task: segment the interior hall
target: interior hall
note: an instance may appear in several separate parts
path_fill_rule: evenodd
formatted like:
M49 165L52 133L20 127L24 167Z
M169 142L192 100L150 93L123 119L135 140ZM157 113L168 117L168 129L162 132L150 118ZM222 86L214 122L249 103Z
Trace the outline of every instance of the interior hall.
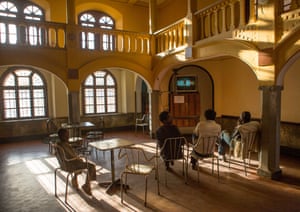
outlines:
M0 200L0 210L13 211L191 211L283 211L299 211L300 191L299 159L300 155L300 115L299 111L300 97L300 71L297 71L300 64L300 24L299 20L300 2L295 0L60 0L0 0L0 171L2 196ZM56 170L60 165L53 149L58 130L62 128L67 129L72 138L80 140L87 151L85 156L96 164L97 182L121 177L124 169L124 160L119 159L121 146L111 149L87 143L95 141L125 140L142 147L147 156L157 156L157 130L161 125L159 114L163 111L168 111L188 145L186 160L176 161L171 171L165 171L162 163L154 165L160 176L159 181L156 174L149 176L147 189L143 178L128 176L129 190L123 195L121 187L114 188L112 194L94 182L91 196L67 184L67 172L59 170L56 178ZM212 108L216 113L216 121L222 129L232 132L242 112L249 111L252 119L260 124L259 133L254 153L245 161L237 159L231 161L219 160L217 147L215 153L218 163L215 168L209 159L199 161L198 171L191 168L189 152L193 142L193 131L198 122L205 120L205 112ZM85 171L79 175L79 185L83 183L85 176ZM226 148L226 157L230 160L231 148ZM63 199L68 187L68 202ZM160 188L160 195L156 188L156 181ZM58 185L58 195L54 194ZM143 203L147 197L147 205Z

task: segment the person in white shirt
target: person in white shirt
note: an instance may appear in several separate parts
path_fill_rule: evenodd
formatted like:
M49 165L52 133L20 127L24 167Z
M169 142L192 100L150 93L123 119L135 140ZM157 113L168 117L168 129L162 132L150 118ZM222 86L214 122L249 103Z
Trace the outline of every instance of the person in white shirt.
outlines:
M193 132L193 136L199 137L204 136L220 136L221 130L221 125L217 123L216 124L215 118L216 120L216 113L213 109L209 109L205 111L205 116L206 120L198 122ZM191 158L191 162L194 170L197 160L192 157ZM193 153L197 155L202 156L194 150L193 150L194 151Z

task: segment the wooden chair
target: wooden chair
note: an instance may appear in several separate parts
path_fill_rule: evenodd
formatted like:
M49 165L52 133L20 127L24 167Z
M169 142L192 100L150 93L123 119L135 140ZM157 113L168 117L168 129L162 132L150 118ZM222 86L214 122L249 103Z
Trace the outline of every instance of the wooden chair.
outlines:
M143 131L143 135L145 131L145 127L146 129L149 125L149 115L147 114L145 114L141 117L143 118L136 118L135 129L135 133L137 133L138 127L141 127Z
M156 151L157 165L158 167L159 163L158 160L161 159L162 161L172 163L179 160L182 161L182 169L185 181L185 183L187 183L188 171L188 154L189 144L186 139L185 137L175 137L171 138L166 138L162 146L160 148L158 143L157 141ZM165 185L167 185L167 171L165 168ZM157 175L159 174L158 171L159 169L157 168Z
M81 174L85 170L88 176L88 161L86 157L76 157L69 159L67 159L63 148L58 145L54 143L51 144L55 152L55 155L59 164L59 167L55 169L54 173L55 191L55 197L59 198L58 197L57 192L57 172L60 170L66 172L67 172L66 182L65 195L65 203L67 203L68 188L69 180L69 176L75 174ZM86 161L86 168L82 169L75 169L70 166L70 164L73 160L74 161L79 159L82 159Z
M245 175L247 175L247 166L250 166L251 160L251 153L254 152L258 152L259 132L260 125L257 121L253 121L248 123L244 124L240 127L239 126L239 131L241 135L241 141L235 141L234 147L229 149L229 169L230 167L232 153L235 149L238 154L237 157L240 157L243 161ZM237 150L238 145L241 148ZM247 165L246 160L248 160L248 164Z
M211 158L212 166L212 175L214 172L214 162L215 158L217 160L217 164L218 180L219 182L219 157L215 155L215 151L217 143L217 142L219 138L218 136L201 136L196 139L198 140L193 140L193 150L191 154L190 153L190 157L193 157L197 162L197 169L198 183L199 181L199 170L200 172L199 165L199 161L205 158Z
M126 158L126 162L125 169L122 171L121 176L121 201L123 204L123 191L127 192L127 175L137 175L144 176L145 178L145 189L144 204L146 207L147 201L147 191L148 177L152 172L156 170L155 160L155 155L151 156L147 156L144 150L140 147L136 145L132 146L123 148L120 149L118 157L119 159ZM157 177L157 188L158 194L160 194L159 185L159 180ZM125 180L124 182L124 178L125 176Z

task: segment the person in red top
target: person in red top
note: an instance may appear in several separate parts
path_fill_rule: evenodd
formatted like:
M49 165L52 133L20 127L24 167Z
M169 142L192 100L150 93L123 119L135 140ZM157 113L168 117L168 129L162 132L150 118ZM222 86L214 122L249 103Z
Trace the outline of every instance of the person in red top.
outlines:
M60 141L57 142L57 146L58 145L64 149L65 155L66 158L69 159L78 157L77 153L75 151L69 143L69 134L67 130L62 128L58 130L58 134ZM96 168L95 164L89 161L88 162L88 175L87 175L85 184L82 187L85 193L89 194L87 195L92 195L90 185L90 181L95 180L96 180ZM75 170L78 169L82 169L86 168L86 163L83 159L79 158L77 160L71 161L67 164L72 167L71 168ZM73 187L78 188L77 175L78 174L75 174L72 179L72 183Z

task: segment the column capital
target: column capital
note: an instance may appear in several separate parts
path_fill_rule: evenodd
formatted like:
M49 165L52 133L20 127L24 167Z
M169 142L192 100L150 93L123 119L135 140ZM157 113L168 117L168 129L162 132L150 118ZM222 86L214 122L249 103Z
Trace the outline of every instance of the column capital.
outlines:
M269 86L265 85L261 86L259 86L259 90L266 91L279 91L283 90L283 86L273 85Z

